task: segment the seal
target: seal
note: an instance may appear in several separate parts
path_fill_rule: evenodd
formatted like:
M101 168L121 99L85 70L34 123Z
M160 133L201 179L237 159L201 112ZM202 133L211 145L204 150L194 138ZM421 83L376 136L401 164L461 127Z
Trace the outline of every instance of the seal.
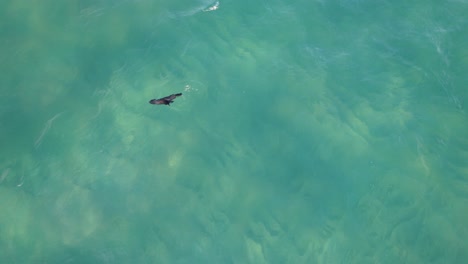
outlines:
M169 105L169 107L172 102L173 104L173 100L182 95L182 93L178 93L176 94L172 94L168 96L158 99L153 99L149 101L150 104L163 105Z

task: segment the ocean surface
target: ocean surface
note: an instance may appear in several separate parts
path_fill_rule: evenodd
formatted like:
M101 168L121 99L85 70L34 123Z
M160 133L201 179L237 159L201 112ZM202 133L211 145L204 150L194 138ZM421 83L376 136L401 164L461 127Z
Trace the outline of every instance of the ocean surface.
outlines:
M259 0L253 1L213 0L81 0L59 1L4 0L0 2L0 264L43 263L294 263L422 263L459 264L468 262L468 0L394 0ZM171 106L148 104L148 100L182 92Z

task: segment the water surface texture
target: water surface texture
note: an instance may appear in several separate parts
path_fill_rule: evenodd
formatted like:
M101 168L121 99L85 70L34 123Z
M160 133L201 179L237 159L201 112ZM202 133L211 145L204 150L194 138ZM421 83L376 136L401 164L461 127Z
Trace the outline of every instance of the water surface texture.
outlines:
M468 263L468 114L468 2L464 0L415 1L353 0L257 0L253 1L169 0L81 0L59 1L4 0L0 2L0 263L295 263L442 263ZM180 92L184 93L171 106L151 105L148 100Z

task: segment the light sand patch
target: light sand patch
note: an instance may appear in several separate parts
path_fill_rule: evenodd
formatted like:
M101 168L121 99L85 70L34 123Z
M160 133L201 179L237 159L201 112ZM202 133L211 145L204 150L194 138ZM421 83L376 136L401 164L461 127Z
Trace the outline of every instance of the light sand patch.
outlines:
M3 228L0 230L3 233L2 238L5 241L28 241L28 236L29 226L33 220L32 209L30 205L30 201L27 200L25 196L20 193L13 191L16 189L5 188L0 186L0 208L2 208L2 215L0 218L0 223Z
M179 168L180 165L183 157L184 156L184 152L182 149L178 149L170 153L170 154L168 158L168 164L171 169L174 169Z
M63 243L70 245L78 243L92 234L100 224L101 217L99 211L95 207L90 197L90 193L85 189L76 186L71 189L64 192L58 197L54 205L54 211L58 221Z
M5 168L0 176L0 184L4 181L9 174L10 172L10 168L6 168L6 170Z
M266 262L263 251L262 245L256 242L249 238L245 238L244 237L247 254L248 260L249 258L250 263L266 263Z

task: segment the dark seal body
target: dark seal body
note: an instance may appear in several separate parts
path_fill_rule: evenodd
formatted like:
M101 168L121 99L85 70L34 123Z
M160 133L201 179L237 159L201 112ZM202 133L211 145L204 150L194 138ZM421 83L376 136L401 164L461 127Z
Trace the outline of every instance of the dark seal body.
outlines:
M168 96L158 99L153 99L149 101L150 104L163 105L169 105L174 102L172 101L183 94L182 93L178 93L176 94L172 94Z

